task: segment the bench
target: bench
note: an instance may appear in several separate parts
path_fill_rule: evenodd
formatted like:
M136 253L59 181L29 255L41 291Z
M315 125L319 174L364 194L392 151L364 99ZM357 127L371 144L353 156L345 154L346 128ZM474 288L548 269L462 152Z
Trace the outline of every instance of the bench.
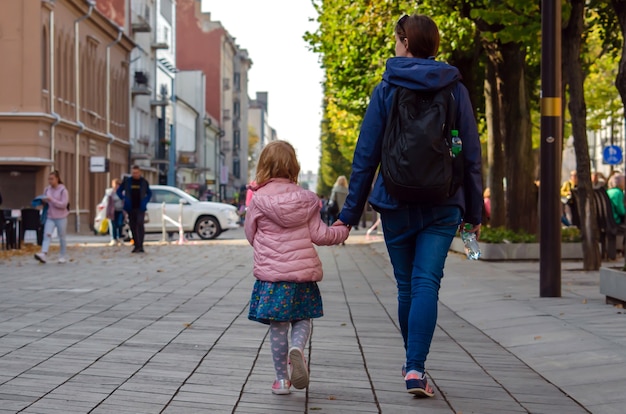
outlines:
M617 253L617 235L624 236L624 243L622 246L622 252L624 252L624 244L626 244L626 223L619 224L614 220L612 205L605 188L604 187L593 190L593 198L596 208L598 229L600 234L600 240L603 258L607 258L615 261ZM572 194L572 198L574 201L572 206L573 224L580 228L582 224L581 223L577 202L577 189L573 189Z

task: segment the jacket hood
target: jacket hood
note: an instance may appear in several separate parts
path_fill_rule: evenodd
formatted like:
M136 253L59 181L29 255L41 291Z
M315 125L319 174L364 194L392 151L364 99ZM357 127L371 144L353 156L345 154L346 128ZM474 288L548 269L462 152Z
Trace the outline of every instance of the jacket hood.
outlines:
M255 204L263 215L280 226L286 228L291 228L301 226L308 221L314 215L320 213L320 202L318 196L312 192L300 188L293 184L299 190L295 191L290 188L285 188L283 192L267 194L256 192L253 197Z
M433 91L441 89L461 79L460 73L456 67L431 59L426 59L407 57L394 57L387 60L386 66L386 70L383 76L384 80L396 86L401 86L409 89L421 91Z

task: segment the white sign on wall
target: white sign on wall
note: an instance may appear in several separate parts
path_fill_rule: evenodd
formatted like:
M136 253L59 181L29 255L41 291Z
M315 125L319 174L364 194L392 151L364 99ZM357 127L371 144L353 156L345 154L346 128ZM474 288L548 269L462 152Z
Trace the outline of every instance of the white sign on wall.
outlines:
M90 157L90 172L95 173L99 173L108 172L109 170L109 161L106 157L102 156L94 156Z

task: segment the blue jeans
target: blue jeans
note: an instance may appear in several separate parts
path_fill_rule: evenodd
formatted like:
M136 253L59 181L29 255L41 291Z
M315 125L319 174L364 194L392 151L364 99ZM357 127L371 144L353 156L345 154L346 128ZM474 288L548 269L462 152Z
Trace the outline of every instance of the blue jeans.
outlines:
M67 222L67 218L55 219L47 218L44 227L44 233L42 247L42 252L47 253L49 249L50 244L53 231L56 226L58 236L60 243L60 257L65 257L66 253L66 248L67 244L66 239Z
M124 215L123 211L117 211L117 209L114 213L114 218L109 220L109 230L112 242L121 238L121 230L124 224Z
M438 292L449 247L461 221L461 209L456 206L420 206L403 209L380 211L385 240L397 283L398 293L398 307L399 321L406 351L406 371L415 370L424 373L426 360L430 347L437 319Z

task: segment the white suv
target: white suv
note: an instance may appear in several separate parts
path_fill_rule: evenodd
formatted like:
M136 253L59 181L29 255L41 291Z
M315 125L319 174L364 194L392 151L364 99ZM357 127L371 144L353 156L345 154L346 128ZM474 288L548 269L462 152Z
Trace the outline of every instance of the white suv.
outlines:
M239 228L239 218L236 207L229 204L217 202L203 202L176 187L161 185L151 185L152 197L147 206L147 210L149 217L149 222L145 224L145 233L162 233L162 204L165 203L165 215L178 222L181 199L183 204L183 212L182 217L183 229L186 233L195 232L201 239L213 239L217 237L225 230ZM170 233L177 232L178 228L166 220L166 231Z

